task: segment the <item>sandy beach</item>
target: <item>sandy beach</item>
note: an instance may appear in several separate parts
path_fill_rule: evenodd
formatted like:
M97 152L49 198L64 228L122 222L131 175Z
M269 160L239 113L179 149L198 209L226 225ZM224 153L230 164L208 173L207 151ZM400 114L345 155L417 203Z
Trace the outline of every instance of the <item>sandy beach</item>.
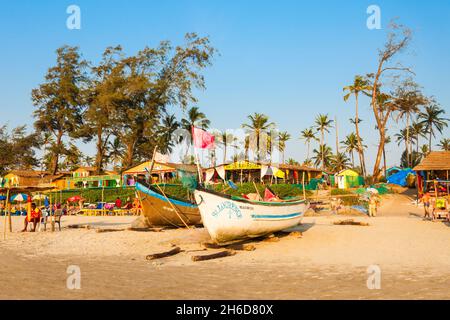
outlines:
M19 233L24 218L13 218L14 232L0 241L0 299L11 299L234 299L449 299L450 267L450 252L445 248L450 239L449 224L422 220L422 208L415 206L405 195L386 195L378 218L350 217L356 221L368 222L370 226L337 226L332 223L348 217L331 215L306 217L298 229L303 237L285 236L278 242L255 242L256 251L239 251L235 256L204 262L193 262L190 256L203 253L200 243L210 239L205 229L181 230L165 230L161 232L135 232L126 230L117 232L99 233L95 229L127 229L134 217L63 217L63 232ZM67 290L67 268L72 265L79 266L81 273L81 290ZM367 289L367 268L375 264L381 268L381 290ZM154 261L148 261L144 258L150 254L169 250L174 244L185 250L178 255ZM69 224L89 224L91 229L67 229ZM0 227L3 231L3 216Z

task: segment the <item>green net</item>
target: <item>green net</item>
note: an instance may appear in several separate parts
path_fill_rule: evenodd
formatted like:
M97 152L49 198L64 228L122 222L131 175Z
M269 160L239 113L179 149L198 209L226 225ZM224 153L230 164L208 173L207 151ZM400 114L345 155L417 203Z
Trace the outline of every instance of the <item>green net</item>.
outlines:
M197 187L197 180L195 175L185 174L181 177L181 181L184 188L186 188L191 191L195 190Z

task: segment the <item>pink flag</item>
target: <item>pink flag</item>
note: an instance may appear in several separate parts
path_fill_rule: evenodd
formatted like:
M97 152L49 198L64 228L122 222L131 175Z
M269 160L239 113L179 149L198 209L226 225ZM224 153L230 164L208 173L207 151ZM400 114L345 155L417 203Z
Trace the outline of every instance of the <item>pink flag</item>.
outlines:
M213 149L215 146L215 137L207 132L201 129L194 127L192 129L193 143L195 148L206 149Z

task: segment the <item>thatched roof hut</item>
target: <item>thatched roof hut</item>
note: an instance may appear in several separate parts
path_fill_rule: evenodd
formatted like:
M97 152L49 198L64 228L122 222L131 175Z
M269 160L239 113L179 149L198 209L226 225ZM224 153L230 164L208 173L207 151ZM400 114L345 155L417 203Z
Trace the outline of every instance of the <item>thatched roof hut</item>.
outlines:
M436 151L432 152L423 159L420 164L413 169L415 171L445 171L450 170L450 151Z

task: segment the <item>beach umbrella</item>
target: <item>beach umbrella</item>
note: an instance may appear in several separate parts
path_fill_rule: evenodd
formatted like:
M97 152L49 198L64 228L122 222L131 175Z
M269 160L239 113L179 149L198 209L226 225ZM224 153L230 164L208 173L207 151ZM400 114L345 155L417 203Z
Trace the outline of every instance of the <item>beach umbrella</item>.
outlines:
M15 202L14 201L18 202L22 202L27 201L28 198L26 194L24 194L20 193L20 194L15 195L11 197L11 202Z
M76 202L81 200L83 198L80 196L75 196L68 198L67 201L72 202Z

